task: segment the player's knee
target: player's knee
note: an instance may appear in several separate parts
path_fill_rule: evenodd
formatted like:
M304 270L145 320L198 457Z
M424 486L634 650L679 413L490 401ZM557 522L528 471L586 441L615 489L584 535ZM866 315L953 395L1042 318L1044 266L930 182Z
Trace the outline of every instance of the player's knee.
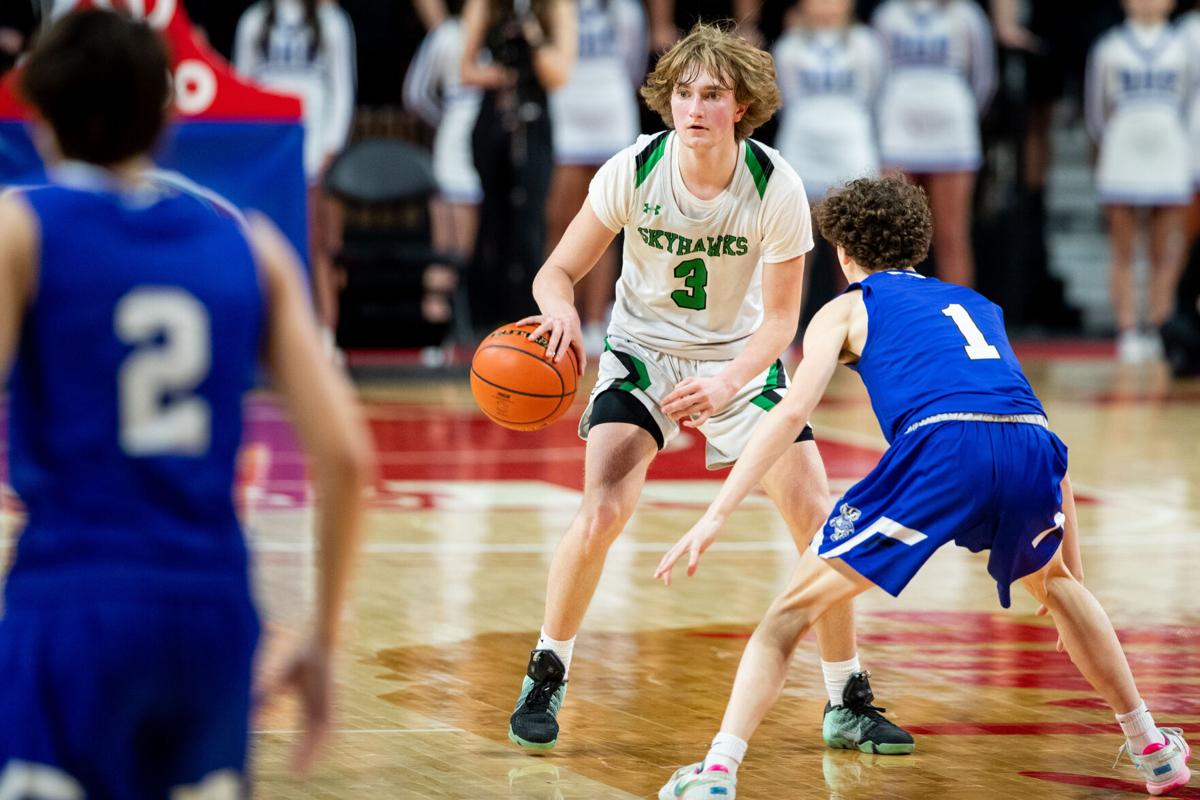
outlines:
M806 604L789 603L782 596L772 604L754 634L761 642L788 656L795 649L803 635L812 625L815 618L810 607Z
M604 552L618 536L630 513L621 501L610 498L604 498L586 505L581 511L579 531L587 551Z

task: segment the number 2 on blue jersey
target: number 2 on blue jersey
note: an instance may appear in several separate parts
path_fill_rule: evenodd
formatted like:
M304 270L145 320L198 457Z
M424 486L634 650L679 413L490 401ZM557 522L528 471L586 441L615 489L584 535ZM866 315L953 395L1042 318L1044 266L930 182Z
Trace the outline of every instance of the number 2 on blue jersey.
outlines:
M207 376L211 365L211 339L209 315L204 305L188 292L172 287L139 287L124 295L117 304L114 315L114 328L119 339L135 348L121 364L118 376L120 445L128 455L137 457L168 455L201 456L208 452L211 438L211 409L209 403L194 392Z
M966 309L961 304L953 303L942 309L943 314L952 319L967 342L963 349L971 360L981 360L1000 359L1001 357L996 347L988 343L980 330Z

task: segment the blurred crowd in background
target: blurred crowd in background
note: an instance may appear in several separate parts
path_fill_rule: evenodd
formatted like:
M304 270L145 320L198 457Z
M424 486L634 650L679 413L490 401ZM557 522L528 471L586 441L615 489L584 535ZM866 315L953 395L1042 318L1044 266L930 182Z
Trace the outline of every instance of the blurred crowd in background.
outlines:
M654 59L699 20L722 23L774 54L783 110L753 138L778 149L803 178L811 203L848 178L897 171L925 187L935 218L934 249L922 271L977 288L1003 306L1010 326L1028 334L1112 336L1124 362L1169 360L1176 372L1200 371L1200 247L1200 13L1189 0L697 0L192 0L183 4L210 44L249 79L304 100L314 305L324 326L343 348L467 345L492 326L532 313L531 279L582 204L595 169L642 134L662 130L667 122L648 111L636 92ZM1083 160L1090 178L1070 191L1086 195L1108 247L1082 259L1057 251L1053 235L1080 222L1054 210L1047 198L1062 142L1078 142L1086 129ZM576 291L588 349L600 348L620 264L618 240ZM0 71L14 64L36 30L39 0L5 4L0 12ZM840 289L840 276L829 248L820 242L809 260L806 315ZM1097 275L1110 292L1106 313L1081 314L1063 284L1071 270ZM330 167L357 149L353 178L333 179ZM402 248L424 238L425 249Z

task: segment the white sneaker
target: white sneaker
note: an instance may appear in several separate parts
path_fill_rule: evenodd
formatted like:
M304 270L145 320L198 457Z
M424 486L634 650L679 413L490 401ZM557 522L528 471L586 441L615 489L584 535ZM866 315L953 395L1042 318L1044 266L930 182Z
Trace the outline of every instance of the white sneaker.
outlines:
M1136 328L1131 328L1120 331L1116 342L1117 358L1121 363L1130 364L1140 363L1145 360L1142 335Z
M1140 332L1142 360L1148 362L1156 362L1165 360L1163 344L1161 336L1156 329Z
M1114 767L1126 753L1145 779L1147 791L1152 795L1161 795L1186 785L1190 779L1190 771L1185 762L1190 758L1190 749L1179 728L1159 728L1159 732L1164 735L1165 742L1150 745L1140 754L1134 754L1127 740L1118 752Z
M736 796L736 777L720 765L715 765L707 770L703 770L703 761L678 769L666 785L661 788L658 794L660 800L734 800Z

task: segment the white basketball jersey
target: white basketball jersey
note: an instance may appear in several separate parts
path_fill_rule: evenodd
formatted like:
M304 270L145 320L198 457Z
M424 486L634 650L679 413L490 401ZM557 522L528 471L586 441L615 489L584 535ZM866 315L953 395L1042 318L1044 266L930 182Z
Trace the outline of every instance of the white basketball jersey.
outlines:
M795 29L783 36L773 48L777 78L783 100L780 128L776 141L782 154L802 178L810 197L822 197L828 188L851 179L876 174L879 166L872 111L882 72L881 50L878 39L868 27L856 25L849 28L817 31Z
M699 200L686 189L679 171L677 135L672 131L642 137L608 161L597 173L589 189L589 202L600 221L614 233L624 229L623 266L609 332L662 352L696 360L732 359L763 321L762 272L802 255L812 248L811 216L802 181L775 150L749 139L738 143L739 156L731 184L712 200Z

